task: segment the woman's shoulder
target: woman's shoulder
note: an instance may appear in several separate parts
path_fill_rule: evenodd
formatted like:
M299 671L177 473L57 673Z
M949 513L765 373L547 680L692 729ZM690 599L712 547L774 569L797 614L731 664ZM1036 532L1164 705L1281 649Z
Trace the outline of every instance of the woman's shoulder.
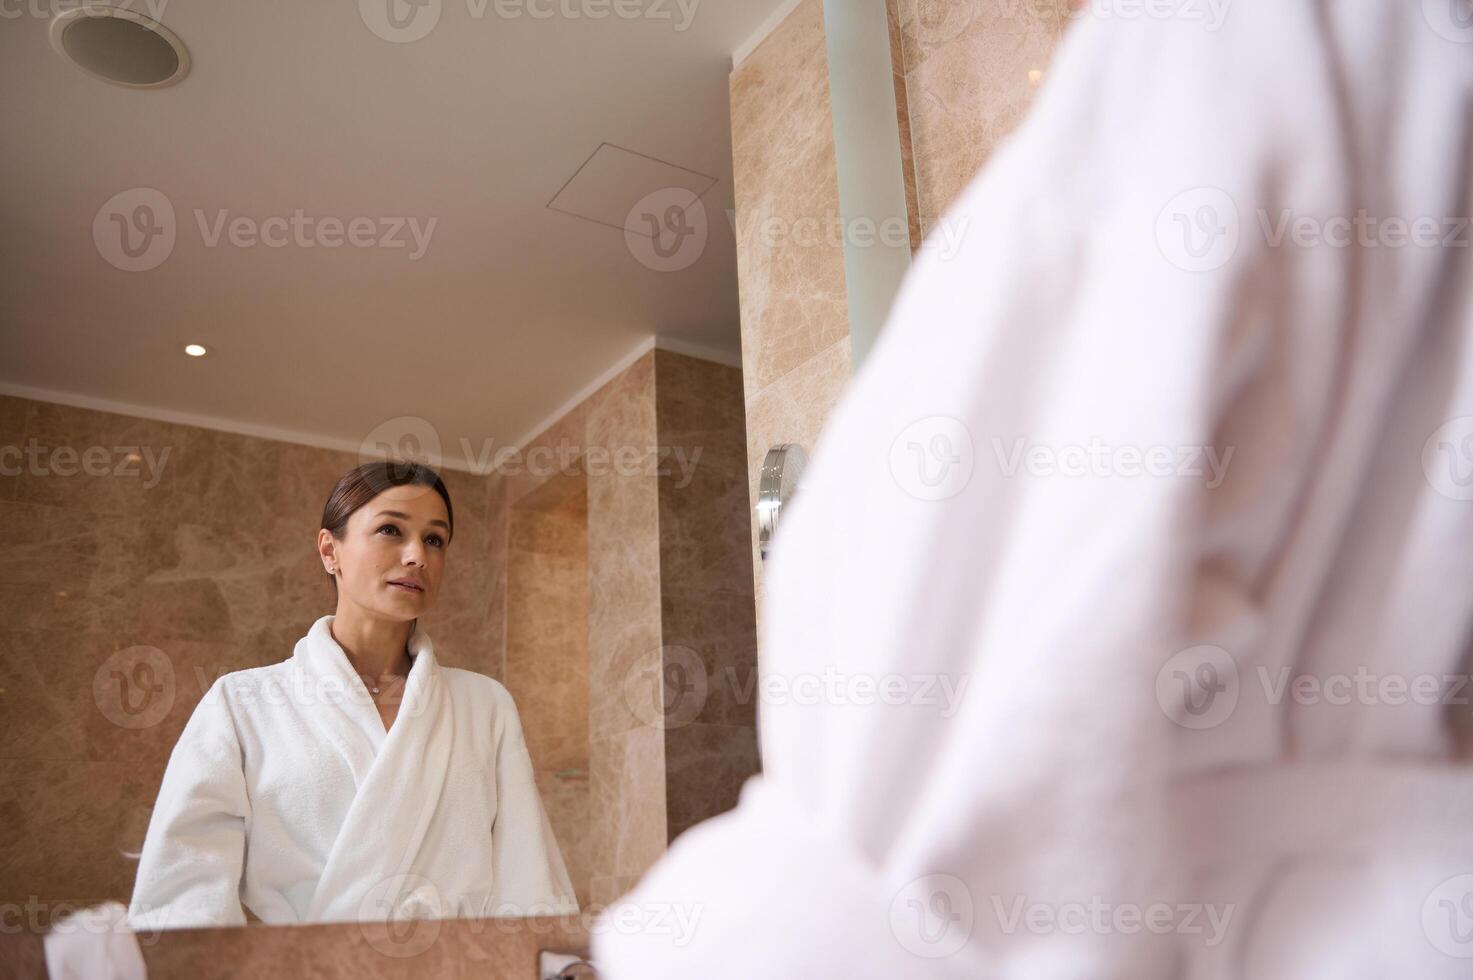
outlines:
M273 693L285 696L291 689L289 681L291 661L286 660L271 664L240 669L222 673L204 690L200 703L201 707L210 706L220 706L232 712L243 707L249 707Z
M521 733L519 713L513 698L505 686L493 677L469 669L442 667L443 678L457 708L457 714L472 719L489 720L493 731Z
M211 690L217 690L221 693L229 695L237 695L250 692L261 686L278 680L291 670L292 662L288 659L265 665L239 669L225 672L219 675L211 686Z
M446 683L458 694L476 700L483 700L499 705L514 705L511 694L503 684L491 676L470 669L441 666Z

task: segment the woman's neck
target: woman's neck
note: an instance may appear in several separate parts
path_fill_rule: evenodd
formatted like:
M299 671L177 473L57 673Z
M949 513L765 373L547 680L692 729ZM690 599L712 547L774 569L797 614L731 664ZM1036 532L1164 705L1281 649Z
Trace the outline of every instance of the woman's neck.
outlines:
M340 603L330 627L331 635L344 651L355 670L361 674L377 678L408 674L411 662L406 647L412 624L365 615L348 604Z

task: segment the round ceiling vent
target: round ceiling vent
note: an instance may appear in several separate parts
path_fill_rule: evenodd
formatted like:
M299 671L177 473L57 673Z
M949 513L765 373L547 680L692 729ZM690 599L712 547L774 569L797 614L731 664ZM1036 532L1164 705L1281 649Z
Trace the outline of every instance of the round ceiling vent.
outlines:
M89 3L65 10L53 19L50 30L51 44L56 51L88 73L115 84L135 88L158 88L176 83L188 73L190 63L188 52L176 34L145 15L131 10Z

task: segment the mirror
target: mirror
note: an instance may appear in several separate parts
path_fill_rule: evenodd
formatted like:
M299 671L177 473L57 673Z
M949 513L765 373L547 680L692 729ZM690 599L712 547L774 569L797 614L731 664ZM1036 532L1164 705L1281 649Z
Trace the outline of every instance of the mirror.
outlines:
M0 883L8 924L39 932L83 906L120 901L138 931L431 918L590 916L625 893L683 830L734 805L742 782L756 772L754 550L739 321L728 86L732 52L783 6L776 0L608 4L366 2L329 9L147 5L118 30L55 46L45 4L18 14L0 35L0 74L12 95L3 113L7 274L0 288L0 506L10 533L0 585L7 677L0 695L0 796L11 828ZM170 59L106 49L146 16L168 30Z

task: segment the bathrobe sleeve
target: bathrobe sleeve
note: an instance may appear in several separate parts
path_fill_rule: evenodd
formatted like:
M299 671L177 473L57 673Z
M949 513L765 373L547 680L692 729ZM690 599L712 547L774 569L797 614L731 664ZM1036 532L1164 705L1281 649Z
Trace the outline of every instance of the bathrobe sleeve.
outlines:
M501 687L497 716L497 813L492 830L492 854L496 893L495 909L512 910L509 914L532 915L576 912L578 907L571 881L539 792L517 709L509 693Z
M221 677L195 709L170 756L146 834L128 917L135 929L244 925L246 921L239 898L250 810L239 738Z
M1458 532L1469 508L1432 489L1418 457L1443 423L1470 413L1448 395L1467 348L1468 301L1438 282L1467 284L1466 249L1275 247L1275 221L1356 215L1467 215L1470 58L1428 28L1415 4L1290 2L1236 5L1217 33L1183 21L1084 17L1069 29L1030 115L930 234L881 334L823 429L764 572L759 711L764 772L745 783L738 808L686 831L609 917L673 906L701 914L697 931L597 929L592 957L607 978L804 976L974 978L1382 976L1391 950L1426 951L1417 912L1434 883L1468 868L1451 862L1422 884L1365 873L1357 896L1329 872L1276 884L1279 906L1177 879L1213 845L1275 830L1241 816L1272 795L1240 796L1238 821L1188 820L1173 806L1178 782L1234 769L1270 771L1297 751L1408 751L1356 709L1326 706L1342 730L1310 731L1292 696L1272 703L1260 675L1332 672L1440 676L1457 661L1412 626L1439 617L1457 641L1468 637ZM1286 967L1269 974L1244 955L1220 972L1191 968L1214 952L1202 937L1084 920L1086 907L1139 911L1180 900L1237 909L1233 935ZM815 703L767 697L768 680L826 676L869 682ZM1348 159L1344 87L1357 85L1364 159ZM1182 694L1206 691L1228 716L1197 720ZM1405 706L1382 712L1409 728L1433 713ZM1410 534L1437 527L1442 547L1411 550ZM1328 820L1338 809L1323 795L1302 808ZM1270 857L1223 861L1225 876ZM1339 866L1388 867L1363 854ZM1351 839L1324 831L1316 849ZM876 698L895 679L901 697Z

